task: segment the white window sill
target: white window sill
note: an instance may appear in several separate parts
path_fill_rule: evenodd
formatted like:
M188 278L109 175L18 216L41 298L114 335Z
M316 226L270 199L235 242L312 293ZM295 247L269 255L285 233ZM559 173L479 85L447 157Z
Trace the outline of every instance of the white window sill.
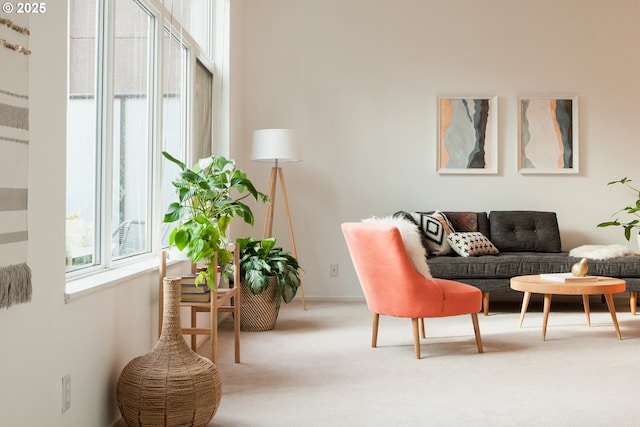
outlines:
M137 277L145 275L153 271L157 271L159 267L159 260L156 256L142 261L115 268L87 276L68 281L66 282L65 303L69 303L77 299L118 286Z

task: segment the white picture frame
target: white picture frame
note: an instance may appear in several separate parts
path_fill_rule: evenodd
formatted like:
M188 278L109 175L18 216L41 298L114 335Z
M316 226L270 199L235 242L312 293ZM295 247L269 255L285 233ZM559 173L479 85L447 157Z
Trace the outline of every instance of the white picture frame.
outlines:
M578 95L560 95L558 96L519 96L518 101L518 169L521 174L579 174L578 105Z
M498 96L438 96L437 103L437 171L440 174L498 174Z

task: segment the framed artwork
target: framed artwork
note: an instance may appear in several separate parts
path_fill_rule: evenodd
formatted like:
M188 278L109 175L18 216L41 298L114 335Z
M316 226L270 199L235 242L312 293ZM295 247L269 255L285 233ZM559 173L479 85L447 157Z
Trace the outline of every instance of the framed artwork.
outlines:
M519 138L518 157L518 165L520 173L527 174L576 174L579 170L578 129L578 96L568 97L560 97L520 97L518 104L518 134Z
M439 174L497 174L497 125L498 107L497 96L490 97L438 97L438 138L437 169Z

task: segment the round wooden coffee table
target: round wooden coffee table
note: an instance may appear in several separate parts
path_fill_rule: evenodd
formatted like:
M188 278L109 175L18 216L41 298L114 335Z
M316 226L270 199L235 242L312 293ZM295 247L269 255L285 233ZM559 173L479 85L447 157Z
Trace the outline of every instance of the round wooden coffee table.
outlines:
M588 325L590 325L589 295L604 295L614 326L618 338L622 340L616 315L612 294L617 293L624 292L626 288L626 284L624 280L607 277L600 277L595 281L582 281L576 280L566 283L541 279L539 275L528 275L526 276L517 276L510 279L510 286L512 289L524 292L520 320L520 326L522 325L529 301L532 293L544 294L542 338L545 341L548 317L550 309L552 295L582 295L584 307Z

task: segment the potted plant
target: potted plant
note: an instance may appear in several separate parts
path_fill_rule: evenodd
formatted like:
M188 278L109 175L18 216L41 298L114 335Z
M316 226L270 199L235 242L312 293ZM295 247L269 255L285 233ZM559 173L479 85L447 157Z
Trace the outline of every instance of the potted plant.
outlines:
M240 254L240 271L241 313L240 318L241 330L248 331L262 331L274 329L282 300L288 304L295 296L300 285L300 267L296 258L289 252L277 247L275 238L257 239L251 237L238 239Z
M626 222L621 221L617 218L613 221L609 221L603 222L597 225L599 227L618 226L623 227L625 239L629 242L633 229L640 231L640 190L639 190L631 185L632 180L625 177L619 180L610 182L607 185L620 184L625 185L635 193L635 199L634 203L615 212L613 215L617 215L621 212L625 212L632 217ZM640 235L637 235L639 247L640 245Z
M234 161L221 156L213 156L201 159L190 170L184 163L163 151L162 153L165 158L178 166L181 171L173 182L179 200L171 203L164 217L164 223L179 222L169 235L169 243L171 247L175 245L181 251L185 251L188 258L195 264L202 261L206 262L206 270L200 272L196 280L196 285L205 281L210 288L215 289L215 274L217 266L214 261L216 254L219 266L227 263L233 258L227 247L226 231L233 218L239 217L252 226L254 219L251 208L241 201L250 196L257 200L266 202L268 197L257 190L244 172L237 168Z

